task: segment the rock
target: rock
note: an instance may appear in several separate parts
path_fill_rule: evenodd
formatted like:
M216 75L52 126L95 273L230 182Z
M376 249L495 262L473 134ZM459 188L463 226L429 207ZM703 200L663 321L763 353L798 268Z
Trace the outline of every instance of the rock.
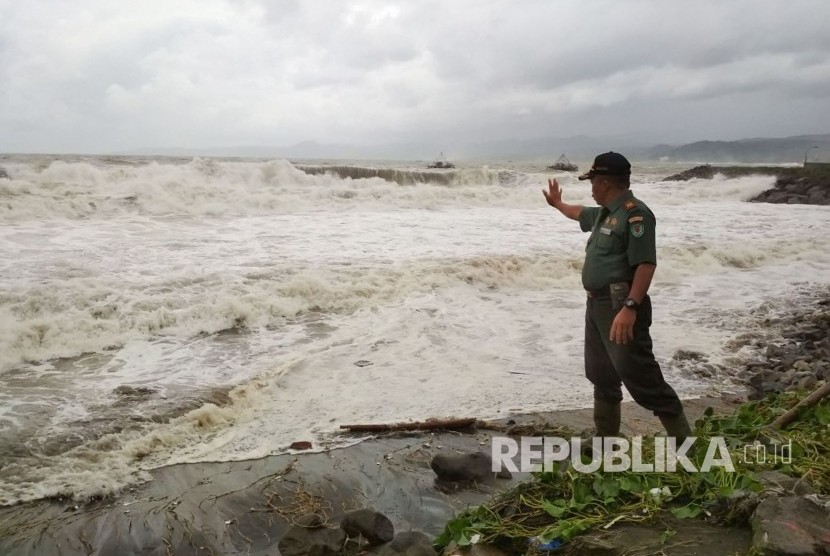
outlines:
M810 174L797 177L785 173L777 178L774 188L763 192L750 200L756 202L783 203L791 204L804 203L822 205L830 204L830 189L825 177L818 177ZM795 170L797 174L803 170Z
M144 386L138 386L122 385L115 388L112 392L120 397L134 399L145 399L157 393L157 389Z
M333 556L340 554L346 540L346 533L340 529L321 527L306 527L299 525L293 525L278 543L278 548L282 556Z
M761 392L765 395L772 393L780 393L786 390L780 382L765 382L761 384Z
M341 529L345 532L348 537L353 538L361 536L367 540L370 545L377 545L391 541L394 537L394 526L390 519L381 513L368 509L358 509L346 513L340 524Z
M744 363L744 366L748 369L755 369L760 368L762 369L769 366L769 362L761 360L752 360Z
M686 181L697 178L700 179L712 179L716 173L716 170L710 165L706 164L692 168L688 170L667 177L662 181Z
M823 192L816 192L808 195L807 203L817 205L824 205L828 204L828 196Z
M797 354L788 353L781 358L781 366L785 368L785 369L789 369L793 367L799 358Z
M492 459L488 454L481 452L453 455L439 454L432 459L430 465L440 481L455 482L482 482L493 478Z
M759 389L764 383L773 383L782 380L783 373L767 369L758 372L749 379L749 384Z
M817 378L814 376L805 376L798 381L797 385L797 389L802 390L808 390L813 388L817 383Z
M765 489L772 489L784 492L792 492L798 479L787 475L778 471L772 470L764 470L754 474L755 478L763 485Z
M802 359L797 361L793 364L793 369L797 371L810 371L811 369L809 363Z
M774 191L767 194L766 198L760 198L760 200L764 200L770 203L784 203L789 197L787 193L782 191Z
M395 556L399 555L408 556L437 556L437 552L434 550L432 540L424 533L416 531L406 532L398 533L391 542L382 545L373 553L379 556Z
M690 360L694 361L698 361L706 359L706 355L700 352L695 351L691 350L679 349L674 354L672 357L674 360L681 361Z
M307 450L312 448L312 443L309 441L295 441L290 444L289 448L295 450Z
M800 496L781 496L773 494L766 497L759 505L752 516L753 540L752 549L761 554L771 554L785 556L806 556L828 554L825 550L830 544L830 515L815 503Z

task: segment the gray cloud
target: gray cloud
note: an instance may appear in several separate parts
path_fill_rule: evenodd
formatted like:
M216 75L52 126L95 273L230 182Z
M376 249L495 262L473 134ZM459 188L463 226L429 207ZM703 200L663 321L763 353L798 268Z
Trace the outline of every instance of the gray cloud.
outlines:
M319 2L151 0L131 5L94 0L74 2L0 0L0 125L0 151L102 152L156 146L288 145L309 139L325 143L433 142L442 144L544 136L631 134L651 137L655 142L828 132L830 125L830 36L823 27L830 13L825 0L696 2L530 1Z

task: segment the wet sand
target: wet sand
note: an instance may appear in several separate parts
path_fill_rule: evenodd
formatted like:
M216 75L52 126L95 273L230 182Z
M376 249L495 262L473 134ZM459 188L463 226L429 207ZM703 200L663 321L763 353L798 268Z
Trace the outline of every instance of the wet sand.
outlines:
M390 517L397 531L419 530L435 537L458 510L481 503L498 491L528 477L522 474L467 490L447 493L436 487L429 463L437 453L491 451L491 436L504 434L488 428L468 431L381 435L351 446L327 452L278 455L252 461L176 465L152 471L152 481L114 497L86 502L46 500L0 509L0 555L40 555L203 554L277 554L277 542L296 518L307 513L319 513L334 525L347 510L368 506ZM579 431L592 427L591 409L582 409L512 417L518 423L546 423ZM629 402L623 408L623 435L661 431L659 421L649 412ZM698 418L708 406L727 413L744 399L740 395L683 401L690 419Z

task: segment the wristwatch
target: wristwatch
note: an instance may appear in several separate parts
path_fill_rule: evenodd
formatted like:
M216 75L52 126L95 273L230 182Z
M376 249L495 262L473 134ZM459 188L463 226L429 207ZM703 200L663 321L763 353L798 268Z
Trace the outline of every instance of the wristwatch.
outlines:
M640 304L632 298L629 297L624 300L623 305L625 307L631 308L632 309L636 311L639 308Z

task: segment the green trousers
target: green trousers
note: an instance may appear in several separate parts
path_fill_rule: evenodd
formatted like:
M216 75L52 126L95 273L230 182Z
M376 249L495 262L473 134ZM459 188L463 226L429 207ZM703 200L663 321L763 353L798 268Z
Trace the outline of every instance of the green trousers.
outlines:
M637 317L634 328L634 340L626 344L617 344L610 341L611 324L617 312L612 309L610 297L595 297L587 299L585 330L585 374L594 387L594 398L613 403L622 401L621 385L624 385L635 401L643 407L652 411L658 416L677 416L683 413L682 404L672 387L666 383L659 365L654 358L649 330L651 325L652 311L650 299L647 295L637 311Z

